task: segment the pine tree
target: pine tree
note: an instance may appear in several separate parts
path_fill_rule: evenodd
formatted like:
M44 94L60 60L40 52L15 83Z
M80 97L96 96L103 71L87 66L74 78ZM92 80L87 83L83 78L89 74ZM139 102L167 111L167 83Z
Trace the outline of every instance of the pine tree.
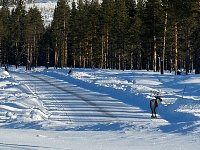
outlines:
M88 67L94 67L95 54L99 51L96 50L97 47L96 46L97 43L96 42L97 38L96 38L98 35L98 31L99 23L100 21L98 17L99 15L100 8L99 1L97 0L92 0L90 5L89 8L88 15L87 15L89 20L88 21L88 36L87 34L88 38L88 48L87 52L88 54L87 58L88 62Z
M125 69L125 55L126 43L125 45L126 39L126 28L128 21L128 14L126 6L124 0L117 0L115 1L114 24L114 33L113 31L114 37L115 49L115 53L118 58L118 62L117 60L118 65L118 69Z
M47 66L46 67L48 70L49 66L54 66L53 57L54 59L54 52L52 50L52 39L51 28L52 27L48 26L44 29L43 35L42 33L41 38L39 42L39 51L40 49L39 54L38 61L39 65L43 66Z
M177 75L178 68L182 67L181 66L180 50L178 50L181 46L182 45L179 41L180 37L178 37L178 34L181 30L181 25L184 21L188 20L189 16L191 16L191 12L193 5L192 5L194 1L192 0L180 0L178 1L168 0L168 3L170 15L172 17L174 29L174 58L175 56L174 62L175 74ZM180 60L179 62L178 64L178 60ZM187 29L189 28L188 26Z
M3 3L3 7L0 10L0 62L1 64L5 64L8 63L9 49L9 45L8 41L9 37L9 24L10 14L7 3Z
M84 65L83 66L84 54L84 45L83 47L84 40L84 36L85 22L84 17L86 17L85 8L84 10L85 4L84 5L83 0L79 0L77 6L77 24L78 28L77 32L78 34L77 41L78 45L77 43L78 46L77 51L78 58L75 59L78 59L78 64L79 62L78 66L80 67L83 67Z
M12 52L14 55L15 64L16 68L21 64L25 65L23 64L26 62L24 58L25 58L25 39L25 34L26 18L26 14L25 7L22 0L19 0L16 9L15 9L12 11L11 24L11 33L10 37L12 44L12 49L11 47Z
M161 56L161 60L160 64L161 62L161 66L160 70L161 74L164 74L165 64L165 60L166 46L166 42L167 30L168 16L168 9L167 11L168 7L168 0L164 0L163 2L162 0L163 9L165 14L164 17L164 25L163 23L164 27L163 42L163 47Z
M137 50L135 51L139 51L138 54L139 56L131 59L138 61L139 61L139 67L141 69L145 69L149 70L149 65L148 54L147 54L145 49L146 47L146 43L144 39L144 36L146 36L146 32L145 34L146 29L145 25L145 21L143 21L145 17L145 1L143 0L138 0L136 8L136 14L134 20L134 30L136 31L132 32L135 34L134 40L135 38L136 45L137 45L135 49ZM138 64L137 61L136 63ZM138 59L139 57L139 60Z
M69 24L70 10L69 6L65 0L58 0L57 5L54 12L54 17L52 23L52 27L53 41L55 41L53 45L55 53L55 65L53 65L57 68L58 67L65 67L67 66L68 52L68 48L67 41L69 29Z
M72 5L71 13L70 15L69 30L70 30L69 35L68 41L69 51L69 66L71 66L76 67L77 65L78 51L77 53L78 49L78 40L77 40L79 36L77 31L79 30L78 23L78 13L76 4L74 0L73 0Z
M162 19L163 13L160 0L147 0L145 6L144 19L145 31L145 36L143 40L144 40L146 44L145 49L147 50L146 52L149 56L148 55L148 60L151 60L152 65L151 65L153 70L157 72L160 68L160 64L158 55L160 55L158 49L161 38L161 32L163 32L162 27Z
M193 6L193 12L191 24L192 24L191 35L191 40L192 38L191 45L193 46L191 46L194 50L194 62L195 74L200 74L200 48L199 50L200 44L199 42L200 38L200 25L199 27L200 21L200 4L198 0L196 1L194 1ZM192 65L189 67L193 68ZM192 63L191 60L190 62Z
M112 29L114 22L114 7L115 1L113 0L103 0L101 4L100 13L100 17L101 23L100 21L101 35L101 66L99 67L104 68L111 67L111 63L113 67L113 64L114 60L112 60L113 54L113 52L111 52L111 46L113 49L113 38L112 40L113 34ZM108 64L109 60L107 59L110 59L110 65Z
M141 69L141 42L140 40L142 23L141 19L139 15L139 8L137 8L136 2L131 0L127 0L126 2L126 6L128 13L128 23L126 28L127 30L126 36L127 40L126 46L127 44L127 50L126 55L127 53L127 59L126 57L127 62L126 67L129 69Z
M27 69L30 70L32 65L36 67L38 63L39 50L38 47L42 32L43 32L43 23L41 14L37 8L30 8L30 10L28 12L27 16L26 33L26 41L27 57L27 61L26 66L27 64Z

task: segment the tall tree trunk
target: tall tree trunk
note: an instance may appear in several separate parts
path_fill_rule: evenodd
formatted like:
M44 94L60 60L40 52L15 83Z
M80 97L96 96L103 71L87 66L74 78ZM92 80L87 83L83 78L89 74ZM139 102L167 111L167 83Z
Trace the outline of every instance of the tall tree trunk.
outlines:
M36 36L35 38L36 34L34 34L33 43L33 50L34 54L33 57L34 55L33 61L34 59L34 64L33 64L35 68L37 63L36 60L37 60L36 51Z
M150 70L150 66L149 63L150 65L149 60L150 58L148 56L146 66L146 70L149 71Z
M105 67L104 66L104 36L102 34L101 41L101 68Z
M87 67L86 66L86 59L84 55L83 60L83 68Z
M108 29L106 29L106 37L105 42L106 54L107 58L106 56L107 60L106 58L106 64L105 68L108 68L109 66L108 61L109 63L109 53L108 49L109 45L108 42L109 44L108 39L108 35L109 37L108 33Z
M105 60L104 61L104 66L106 70L107 58L107 53L104 53L105 57L104 55Z
M64 47L65 43L64 45L65 42L63 40L60 52L60 58L59 61L60 61L59 65L60 63L59 67L62 68L63 68L64 64L65 52L65 45Z
M109 66L109 47L108 49L109 45L109 40L108 42L109 36L108 29L106 29L106 31L105 35L102 35L101 44L102 48L101 46L101 68L108 68Z
M90 51L90 67L93 68L94 67L93 60L93 42L92 44L93 38L91 38Z
M168 14L166 10L165 15L165 19L164 30L163 45L163 49L161 61L161 74L164 74L164 68L165 64L164 61L165 63L165 58L166 44L166 38L167 28Z
M19 63L19 59L18 61L19 57L18 59L19 55L18 57L19 54L19 51L18 44L19 43L15 42L16 53L15 58L15 65L17 70Z
M29 65L30 63L29 64L30 60L29 62L30 52L29 47L30 49L29 45L29 41L28 40L27 49L27 59L26 70L29 70Z
M30 53L29 51L30 55L29 59L30 63L29 61L30 65L30 70L33 63L33 47L34 46L30 45Z
M172 72L173 64L172 57L170 60L170 74Z
M119 54L119 58L118 67L120 71L121 68L121 54Z
M73 55L73 66L75 69L76 65L76 52L74 52Z
M80 40L79 45L79 67L80 67L84 66L82 64L82 42Z
M66 14L64 12L64 48L63 46L64 50L64 55L63 53L64 57L63 59L64 63L63 64L66 68L67 66L67 59L68 55L67 42L68 38L67 40L67 33L66 29L67 31L66 26L66 18L65 20L66 15L65 17Z
M195 66L196 64L195 69L195 74L200 74L200 49L196 49L198 50L195 50Z
M189 41L187 37L187 49L186 62L185 60L186 65L185 63L186 69L186 75L188 75L190 68L190 39Z
M156 66L157 64L157 58L156 45L156 37L154 35L154 55L153 59L154 57L153 62L153 67L155 73L157 70Z
M174 65L175 71L175 75L177 75L178 67L178 31L177 27L178 29L177 25L177 21L175 24L175 60Z
M57 70L58 64L58 50L57 45L57 41L56 39L56 44L54 58L55 56L54 60L55 58L54 62L55 60L54 65L54 66Z
M79 67L82 67L82 55L80 55L79 58Z
M46 65L47 70L49 66L50 56L50 48L48 44L47 53L47 58L46 62L47 60Z
M142 53L140 48L139 53L139 61L137 65L137 69L140 69L141 71L142 67Z
M67 38L66 36L65 45L65 53L64 62L64 66L67 67L68 63L67 64L68 57L68 53L67 42Z
M133 69L133 52L131 52L131 63L130 61L131 65L131 69ZM133 47L132 45L131 47Z

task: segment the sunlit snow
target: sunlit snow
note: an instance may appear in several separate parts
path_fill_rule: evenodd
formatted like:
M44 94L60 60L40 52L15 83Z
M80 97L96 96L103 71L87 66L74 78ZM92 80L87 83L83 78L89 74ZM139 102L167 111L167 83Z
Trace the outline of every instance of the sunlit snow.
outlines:
M60 69L53 69L37 68L32 71L25 71L24 67L17 68L9 67L9 72L4 71L4 68L0 68L0 149L44 149L97 150L124 150L137 149L144 150L148 149L153 150L164 149L181 150L185 150L189 149L196 150L200 148L200 140L199 136L200 130L200 76L192 74L175 76L173 73L166 73L162 75L158 72L147 71L129 70L122 71L118 70L96 69L72 69L72 74L67 74L70 68ZM157 111L158 115L158 119L151 119L149 106L149 102L156 94L160 94L163 100L160 104Z

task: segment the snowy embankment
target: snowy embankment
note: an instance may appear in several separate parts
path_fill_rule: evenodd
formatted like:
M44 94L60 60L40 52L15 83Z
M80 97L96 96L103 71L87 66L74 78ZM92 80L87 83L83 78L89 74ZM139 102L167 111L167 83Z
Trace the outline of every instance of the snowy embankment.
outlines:
M8 72L4 71L1 71L0 74L0 126L2 123L4 127L6 125L5 120L10 120L7 122L12 122L12 121L17 119L20 123L25 122L30 122L42 120L48 118L47 112L43 106L42 101L38 100L37 95L33 95L35 94L25 85L21 84L16 81L10 76Z
M29 72L24 71L24 68L15 69L9 67L9 73L1 70L0 73L0 149L46 149L101 150L128 150L133 149L148 150L169 149L176 150L185 149L183 150L191 149L196 150L200 148L200 141L199 137L200 129L200 76L191 74L187 75L175 76L169 72L161 75L157 72L135 71L128 70L126 71L93 69L72 69L72 73L68 75L69 68L59 70L39 68L33 71ZM149 100L158 92L164 100L160 103L158 108L158 119L150 119ZM20 138L16 138L19 134Z

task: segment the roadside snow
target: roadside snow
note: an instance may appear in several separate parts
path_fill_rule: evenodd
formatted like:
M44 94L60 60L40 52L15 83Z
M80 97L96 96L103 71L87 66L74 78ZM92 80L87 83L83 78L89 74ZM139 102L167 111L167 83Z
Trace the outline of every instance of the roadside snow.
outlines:
M14 80L7 71L1 71L0 74L0 122L0 126L4 126L6 122L12 121L13 122L22 122L26 121L30 122L38 120L43 120L48 117L47 112L43 106L42 101L38 100L37 96L32 93L26 85L23 85Z

